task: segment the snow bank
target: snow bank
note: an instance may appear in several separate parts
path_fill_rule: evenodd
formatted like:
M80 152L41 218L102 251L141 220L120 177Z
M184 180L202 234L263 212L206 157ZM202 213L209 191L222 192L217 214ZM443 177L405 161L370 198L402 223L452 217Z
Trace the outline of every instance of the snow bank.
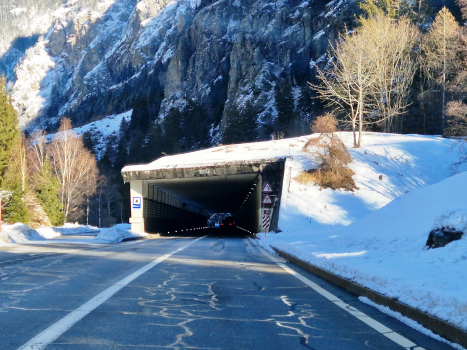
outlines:
M61 235L95 235L99 232L99 228L93 226L87 225L83 225L76 223L65 223L63 226L59 227L54 227L52 230L57 232Z
M3 224L1 229L0 236L0 244L9 243L24 243L32 241L41 241L58 236L60 234L55 234L48 230L42 230L39 232L36 230L32 229L28 226L20 223L15 223L17 224L9 225Z
M326 234L312 234L304 227L300 234L288 240L276 241L274 245L306 261L416 308L450 322L467 331L467 280L459 277L463 275L467 269L467 237L450 243L446 247L428 250L425 246L429 233L433 227L447 222L466 224L463 220L467 205L467 171L433 185L415 190L390 203L381 209L342 229ZM447 210L456 215L446 215Z
M110 243L117 243L121 242L125 239L134 238L139 238L147 236L147 233L137 232L131 232L129 225L117 225L113 227L108 229L101 229L101 231L94 240L101 242Z
M434 226L433 224L432 230L442 229L443 228L448 228L460 232L467 233L467 210L455 210L453 211L447 211L438 216L434 221Z

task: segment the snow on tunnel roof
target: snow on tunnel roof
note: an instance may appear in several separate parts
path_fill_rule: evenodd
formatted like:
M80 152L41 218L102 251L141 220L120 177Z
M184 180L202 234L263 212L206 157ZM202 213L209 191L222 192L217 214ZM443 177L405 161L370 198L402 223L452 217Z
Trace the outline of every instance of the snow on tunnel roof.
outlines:
M121 172L160 170L165 169L198 167L219 165L239 162L248 163L265 161L270 161L296 155L300 153L309 136L290 138L286 139L239 144L223 145L207 149L186 153L163 157L147 164L125 166Z
M137 171L165 170L179 168L190 168L208 166L215 166L240 162L243 163L249 163L282 159L288 157L294 157L305 156L302 150L307 140L314 135L305 135L307 136L296 137L277 140L237 144L223 145L207 149L191 152L162 157L148 164L132 165L125 166L122 170L122 173ZM387 144L406 144L414 142L451 142L435 136L406 135L365 132L363 136L363 142L361 150L371 146L383 146ZM353 137L351 132L337 132L339 136L350 150L353 145Z

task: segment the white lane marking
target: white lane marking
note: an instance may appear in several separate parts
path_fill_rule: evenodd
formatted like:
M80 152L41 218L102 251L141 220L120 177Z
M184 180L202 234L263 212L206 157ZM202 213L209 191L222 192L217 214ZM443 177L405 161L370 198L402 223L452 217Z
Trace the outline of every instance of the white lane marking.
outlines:
M63 318L42 332L22 346L17 350L39 350L43 349L54 341L74 325L124 287L137 278L171 256L185 249L197 241L206 237L205 235L192 241L182 247L177 249L170 253L166 254L151 262L117 282Z
M257 245L266 256L283 269L332 302L369 326L378 332L402 347L408 350L425 350L424 348L420 347L416 344L385 326L354 307L344 302L340 299L300 274L288 267L277 258L258 245ZM249 238L250 240L256 244L253 239Z

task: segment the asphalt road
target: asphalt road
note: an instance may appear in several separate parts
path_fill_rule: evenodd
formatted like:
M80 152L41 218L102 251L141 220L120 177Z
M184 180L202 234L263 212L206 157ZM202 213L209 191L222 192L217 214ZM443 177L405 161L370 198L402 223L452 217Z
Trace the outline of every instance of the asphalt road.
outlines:
M195 349L321 349L325 350L352 349L452 349L452 347L428 337L360 302L357 298L290 264L285 264L288 272L281 266L285 261L279 258L275 262L257 246L255 240L244 236L215 235L220 232L213 229L202 232L196 237L171 237L127 242L114 245L81 245L61 243L50 246L17 246L0 249L0 349ZM369 319L388 328L393 336L385 335L353 315L356 309L364 313ZM298 273L325 291L319 293L290 272ZM406 347L390 339L406 339L411 345ZM329 300L338 298L342 303Z

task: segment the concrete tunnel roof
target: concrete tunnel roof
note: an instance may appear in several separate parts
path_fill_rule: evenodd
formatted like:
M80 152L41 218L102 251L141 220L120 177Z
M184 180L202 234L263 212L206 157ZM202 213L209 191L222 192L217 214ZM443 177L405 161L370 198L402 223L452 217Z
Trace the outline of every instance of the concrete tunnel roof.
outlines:
M283 163L286 157L298 154L308 138L304 137L221 146L198 151L162 157L148 164L134 165L125 166L122 170L122 175L125 182L141 180L149 184L149 191L153 187L159 187L184 201L204 210L208 213L227 212L234 213L241 205L248 194L256 178L267 164Z
M204 165L195 163L191 164L184 163L184 167L172 166L145 168L141 170L135 170L135 167L126 167L121 171L125 182L140 180L147 182L149 186L149 193L153 187L161 188L165 191L201 209L210 214L217 213L235 213L241 205L253 187L259 173L268 165L274 163L282 163L284 158L272 158L259 160L218 162Z

